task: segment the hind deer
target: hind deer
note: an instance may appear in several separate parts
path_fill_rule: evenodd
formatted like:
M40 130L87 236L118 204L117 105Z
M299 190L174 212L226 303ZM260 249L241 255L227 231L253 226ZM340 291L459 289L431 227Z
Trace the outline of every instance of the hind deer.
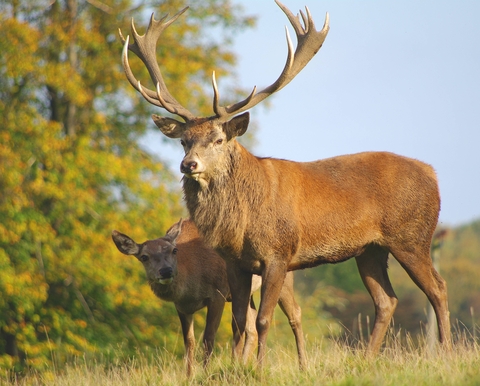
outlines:
M166 137L179 138L185 152L180 168L183 175L183 191L188 210L206 243L214 248L226 262L232 297L234 344L235 357L241 356L241 342L245 329L252 274L262 275L261 301L256 322L258 334L258 364L261 365L266 351L266 340L273 313L287 272L328 263L336 263L355 258L362 279L373 300L375 311L375 319L366 354L370 356L378 353L398 301L386 272L389 254L394 256L421 290L426 294L436 313L440 341L449 347L451 339L446 283L434 269L430 255L430 243L438 220L440 201L437 178L432 167L420 161L385 152L368 152L303 163L279 159L255 157L235 140L247 131L249 120L248 110L289 83L321 48L329 29L328 13L322 30L317 31L308 8L295 17L281 2L276 1L291 23L298 39L295 51L287 31L288 56L284 68L276 81L261 91L254 89L248 97L236 104L221 106L216 80L213 74L213 117L197 117L177 102L167 89L155 56L155 45L162 32L183 13L185 9L167 21L151 19L145 35L140 36L132 25L133 44L125 38L122 59L127 79L149 102L184 119L180 120L152 115L154 122ZM156 89L152 90L142 86L132 73L128 60L128 50L135 53L148 69Z
M163 237L138 244L128 236L115 230L112 233L112 238L119 251L127 255L133 255L143 264L147 279L155 295L165 301L173 302L180 319L184 343L187 372L187 377L191 376L193 368L195 342L193 324L193 314L206 306L207 314L203 339L205 368L213 351L215 335L220 323L225 303L231 299L227 278L225 261L211 249L204 244L194 224L189 220L180 220L171 227ZM288 319L296 340L299 364L302 369L306 365L305 346L301 321L301 310L294 298L293 281L293 274L291 271L284 282L278 304ZM253 297L251 297L247 320L245 343L243 349L243 361L247 361L257 339L255 324L256 312ZM251 289L251 294L261 286L261 277L254 276Z

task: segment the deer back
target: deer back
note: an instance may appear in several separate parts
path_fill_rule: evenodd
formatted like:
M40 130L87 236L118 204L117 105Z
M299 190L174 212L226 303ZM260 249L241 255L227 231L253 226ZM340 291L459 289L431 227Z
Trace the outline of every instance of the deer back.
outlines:
M369 152L304 163L274 159L253 157L238 145L235 153L230 158L236 161L227 174L210 182L208 190L189 178L184 180L185 199L191 215L205 239L219 251L241 258L240 264L255 272L261 272L264 256L293 256L288 263L290 270L321 264L342 261L358 254L371 242L387 247L401 235L406 243L419 237L429 239L437 221L440 202L437 179L433 170L430 166L419 161L385 152Z

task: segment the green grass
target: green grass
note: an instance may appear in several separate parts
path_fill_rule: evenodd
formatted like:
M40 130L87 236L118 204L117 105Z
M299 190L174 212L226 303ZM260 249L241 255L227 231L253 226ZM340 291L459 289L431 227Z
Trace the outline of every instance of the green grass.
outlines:
M0 374L0 385L56 385L61 386L78 385L93 386L126 385L239 385L356 385L407 385L411 386L428 385L480 385L480 346L473 337L457 336L453 349L447 353L437 347L433 352L427 348L423 338L419 344L408 337L400 337L400 333L389 333L385 346L379 356L372 360L366 360L363 355L362 341L353 347L340 339L326 339L321 342L308 342L308 362L306 370L302 372L298 370L296 354L293 346L284 346L270 341L268 356L263 371L256 370L253 364L244 366L232 362L229 348L219 349L214 355L208 368L204 371L199 361L192 379L186 379L183 360L164 350L153 353L142 353L129 360L102 361L102 359L77 359L59 369L52 368L42 372L31 371L21 376L8 373Z

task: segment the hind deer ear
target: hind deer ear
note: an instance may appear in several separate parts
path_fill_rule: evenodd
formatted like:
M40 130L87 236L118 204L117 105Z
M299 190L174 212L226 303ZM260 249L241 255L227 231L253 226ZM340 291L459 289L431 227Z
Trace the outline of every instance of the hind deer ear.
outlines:
M177 223L172 226L167 232L165 236L171 243L175 245L176 243L176 241L181 232L183 221L183 219L180 219Z
M242 114L237 116L236 116L229 121L224 124L224 130L229 140L235 137L242 136L246 131L248 127L249 123L249 111Z
M112 233L112 238L119 251L126 255L135 255L139 253L140 249L139 245L132 239L126 235L114 230Z
M186 124L171 118L163 117L153 114L152 117L153 121L162 132L165 135L170 138L180 138L185 130L186 128Z

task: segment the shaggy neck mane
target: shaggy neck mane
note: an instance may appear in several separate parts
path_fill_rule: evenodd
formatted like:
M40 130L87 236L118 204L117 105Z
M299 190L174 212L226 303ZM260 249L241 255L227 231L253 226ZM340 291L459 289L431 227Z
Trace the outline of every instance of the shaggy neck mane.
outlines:
M217 250L223 250L230 254L239 255L243 247L244 237L250 214L263 202L264 198L263 172L259 160L235 141L230 157L226 165L222 165L208 183L208 187L202 188L198 182L188 178L183 178L183 186L184 196L190 216L199 230L206 243Z

